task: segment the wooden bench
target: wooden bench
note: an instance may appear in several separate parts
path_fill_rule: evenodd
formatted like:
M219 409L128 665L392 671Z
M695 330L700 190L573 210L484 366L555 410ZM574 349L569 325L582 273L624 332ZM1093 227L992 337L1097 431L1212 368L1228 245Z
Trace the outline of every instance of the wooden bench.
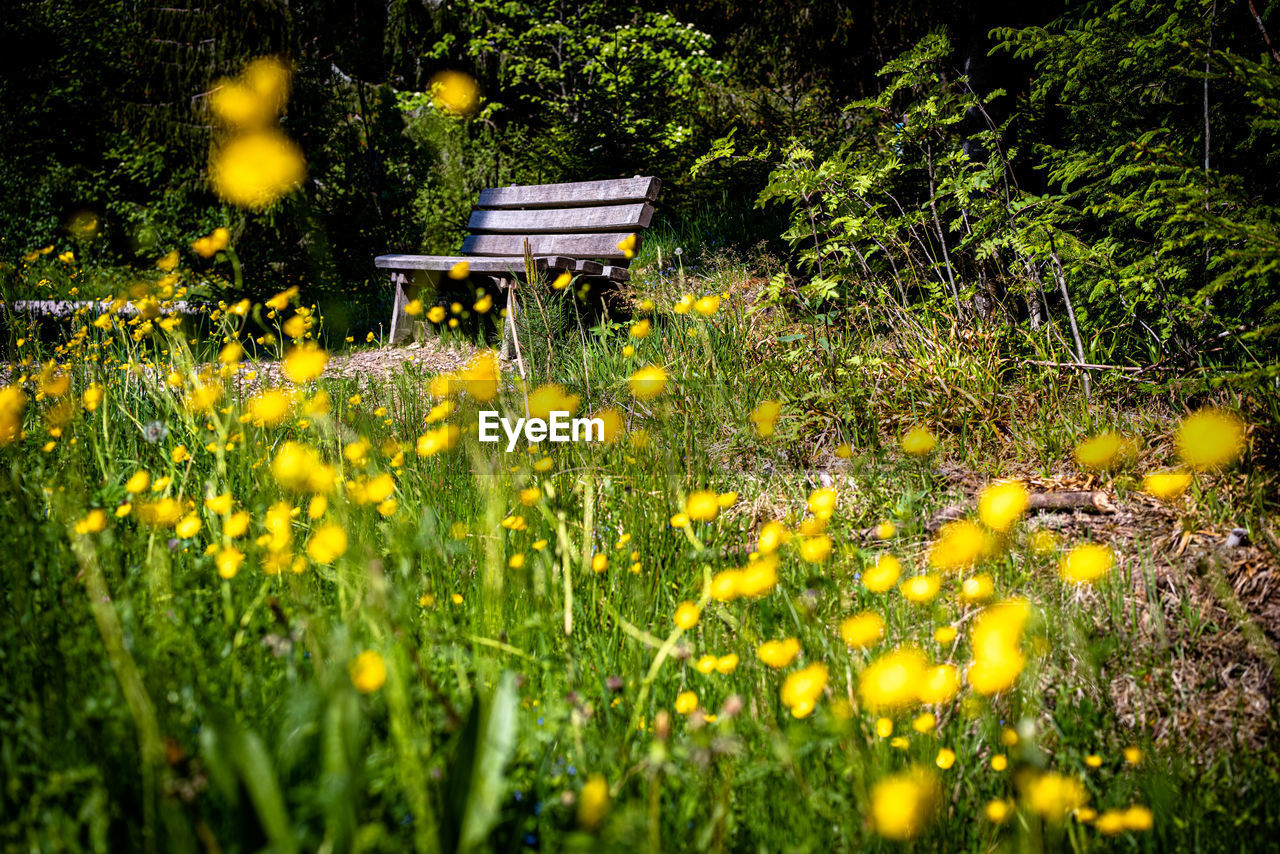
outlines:
M403 310L423 286L434 285L460 262L469 263L469 276L492 278L499 288L507 289L509 304L511 286L525 277L525 247L527 242L536 272L558 274L565 271L591 279L626 281L630 258L640 247L639 231L649 226L661 181L655 177L636 177L624 179L483 189L469 219L468 231L459 256L385 255L375 258L376 267L390 271L395 293L390 340L394 344L409 338L413 320ZM618 245L629 235L636 236L630 254Z

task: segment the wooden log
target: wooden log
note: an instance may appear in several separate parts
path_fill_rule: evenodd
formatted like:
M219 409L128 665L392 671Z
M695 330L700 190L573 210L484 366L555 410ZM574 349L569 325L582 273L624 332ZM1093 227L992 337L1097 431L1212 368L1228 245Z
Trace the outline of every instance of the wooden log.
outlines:
M471 235L464 239L462 250L463 254L489 257L522 255L526 239L534 256L567 256L573 258L618 260L627 260L627 256L617 245L625 235L614 233L598 233L594 234L568 234L558 235L540 234L518 235ZM639 250L640 240L637 234L634 249Z
M1053 491L1032 493L1028 501L1028 513L1063 511L1078 511L1092 513L1108 514L1116 512L1116 508L1103 491ZM966 502L946 507L934 514L926 526L927 530L933 531L947 522L954 521L963 517L972 509L972 502Z
M491 210L473 210L467 227L473 232L501 234L542 233L548 234L594 232L623 232L648 227L654 211L653 205L645 203L571 208L526 210L513 209Z
M657 197L662 182L657 177L636 177L632 178L555 184L516 186L481 190L477 206L481 208L550 208L587 207L596 205L653 202Z

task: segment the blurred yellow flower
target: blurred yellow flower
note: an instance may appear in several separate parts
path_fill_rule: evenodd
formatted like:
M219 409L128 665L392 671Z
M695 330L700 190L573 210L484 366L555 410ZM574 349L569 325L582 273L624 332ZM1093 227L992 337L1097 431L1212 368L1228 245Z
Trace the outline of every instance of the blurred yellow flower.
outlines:
M150 485L151 479L149 473L144 470L138 470L126 481L125 486L126 493L140 493L146 491Z
M919 701L927 705L932 705L949 701L956 695L960 686L960 676L956 667L949 664L941 664L926 668L920 680L917 693Z
M1009 801L1001 799L993 799L987 803L984 809L984 815L986 819L994 824L1001 824L1011 815L1013 808Z
M610 802L609 786L606 780L599 772L590 775L582 790L578 803L578 821L580 826L589 829L595 829L601 824L608 810Z
M382 687L386 681L387 671L384 659L377 651L368 650L359 654L350 665L350 677L354 686L359 692L367 694L376 691Z
M686 630L693 628L698 623L700 616L700 611L695 603L687 601L683 601L677 608L674 615L673 620L676 626L681 629Z
M978 505L979 515L982 522L994 531L1006 532L1024 515L1029 503L1029 495L1025 487L1018 481L1007 481L990 485L981 492Z
M763 596L772 591L778 582L777 568L778 564L777 553L763 556L747 565L742 571L742 576L738 583L738 591L740 595L752 598Z
M493 297L489 294L484 294L473 303L473 308L477 313L484 314L490 311L493 305Z
M74 529L77 534L86 534L99 533L106 529L107 521L107 517L105 512L100 509L92 509L85 516L74 524Z
M685 513L692 521L710 521L715 518L719 510L718 494L709 490L696 490L689 495L685 503Z
M1114 555L1108 546L1095 543L1086 543L1077 546L1061 559L1059 566L1060 574L1064 580L1077 583L1091 583L1105 576L1114 566Z
M1201 470L1216 469L1229 464L1239 457L1245 442L1245 430L1243 422L1233 413L1218 409L1205 408L1185 418L1178 428L1175 439L1176 449L1183 462L1194 469Z
M733 673L736 669L739 663L739 655L731 653L720 657L716 660L715 668L716 672L723 675L727 675Z
M713 576L710 591L711 597L717 601L726 602L731 601L739 596L739 586L744 573L740 570L725 570Z
M311 558L318 563L327 565L332 563L346 552L348 547L348 539L346 531L337 523L328 523L317 528L306 543L306 551Z
M955 626L949 625L937 627L933 633L934 641L944 646L951 643L958 636L958 631Z
M329 358L325 350L313 343L305 343L292 348L286 355L282 365L283 374L295 385L301 385L316 379L322 375Z
M781 546L790 541L792 535L783 524L776 520L770 520L761 528L757 544L757 550L760 554L765 555L775 552Z
M692 691L683 691L677 697L674 706L675 711L679 714L684 715L688 715L697 709L698 701L698 697L696 693Z
M806 562L812 564L819 564L825 562L830 555L833 547L832 539L825 534L809 537L801 541L799 548L800 557Z
M902 595L909 601L920 604L931 602L938 594L942 582L938 575L930 573L922 575L913 576L903 581L900 588Z
M973 658L967 672L968 683L975 692L985 695L995 694L1012 686L1025 665L1025 659L1019 647L1023 630L1030 613L1029 603L1022 599L1013 599L989 606L976 618L969 637Z
M438 324L445 320L446 315L446 311L443 306L435 305L430 308L427 312L427 317L430 322Z
M578 395L569 394L561 384L547 384L538 387L528 395L528 410L530 417L548 420L555 411L567 412L571 415L577 412L582 398Z
M847 618L841 623L840 630L841 636L845 643L852 649L860 649L868 647L879 641L884 635L884 620L880 615L874 612L868 611Z
M781 402L774 400L764 400L757 405L748 418L755 426L757 434L764 439L774 434L776 423L780 415Z
M233 498L232 493L228 492L219 495L211 496L204 499L204 506L216 515L223 516L229 514L233 506Z
M757 649L757 658L771 668L780 669L790 665L800 653L800 645L797 638L787 638L780 640L772 640L762 643Z
M885 540L892 538L896 532L896 526L891 521L885 521L878 524L875 528L874 533L878 539Z
M960 571L973 565L982 554L986 541L986 533L974 522L967 520L958 520L942 525L930 547L928 558L930 564L940 570L952 572Z
M214 149L209 166L210 182L216 194L232 204L253 209L265 208L283 196L298 188L306 178L305 160L300 148L280 131L272 129L255 131L233 137Z
M863 573L862 581L869 591L876 593L882 593L891 589L896 585L901 574L901 565L898 559L890 554L882 554L876 557L875 563Z
M1183 471L1167 470L1149 474L1144 477L1142 488L1144 492L1164 501L1171 501L1181 496L1190 485L1192 478L1190 473Z
M86 411L93 412L100 406L105 396L105 392L102 386L96 382L87 387L83 393L82 398L83 405Z
M609 559L607 555L601 554L597 554L592 558L591 565L592 572L601 573L607 570L609 563Z
M633 324L630 328L629 333L630 337L637 339L643 339L652 333L652 322L647 317Z
M837 491L832 488L820 488L811 493L807 502L807 508L816 518L828 519L832 516L837 500Z
M470 362L459 371L458 378L469 396L480 402L488 402L496 397L498 390L499 367L496 353L491 350L484 350L474 356Z
M639 400L645 401L654 399L661 395L666 388L667 375L664 369L656 365L649 365L633 373L629 379L628 383L631 394Z
M906 770L877 781L872 787L870 817L875 832L889 840L906 841L914 839L933 821L941 795L941 789L936 773L917 765Z
M1059 823L1066 820L1073 812L1087 804L1089 796L1082 782L1077 778L1054 772L1047 772L1037 776L1026 783L1024 794L1028 807L1034 812L1050 822Z
M288 418L295 402L295 398L292 392L277 388L268 388L248 400L248 412L253 423L258 426L277 426Z
M720 295L709 295L696 300L693 306L695 312L705 317L709 317L715 314L720 307L721 299Z
M935 761L936 766L943 770L949 770L954 764L956 759L956 755L953 750L943 747L938 752Z
M552 288L555 290L563 290L569 286L572 282L572 274L567 271L560 273L552 283Z
M220 577L228 580L235 577L245 557L243 553L238 549L228 546L219 550L215 557L215 564Z
M625 236L616 245L617 249L621 251L626 259L630 259L634 257L638 240L636 234L632 233Z
M815 663L787 675L780 692L780 697L784 706L789 708L794 718L802 718L811 714L817 701L825 688L828 676L828 668L820 663Z
M906 433L901 440L901 445L904 452L911 456L922 457L930 453L936 446L937 440L928 429L922 426L916 426Z
M1122 437L1117 433L1108 431L1078 444L1074 452L1076 460L1084 467L1099 470L1106 470L1116 463L1125 447Z
M994 578L988 573L980 573L962 581L959 598L968 603L980 603L988 600L994 595Z
M859 679L859 695L864 707L873 712L887 711L907 707L917 702L919 685L927 667L924 657L918 650L909 647L891 651L872 661L862 673Z
M479 86L470 75L454 70L446 70L437 73L430 79L430 88L435 106L439 109L457 116L468 116L474 113L478 105L480 97Z

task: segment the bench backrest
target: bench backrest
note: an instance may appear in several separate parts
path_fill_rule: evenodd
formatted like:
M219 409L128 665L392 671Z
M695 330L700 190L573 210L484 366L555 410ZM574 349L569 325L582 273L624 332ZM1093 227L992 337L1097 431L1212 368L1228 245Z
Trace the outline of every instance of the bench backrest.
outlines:
M654 177L621 179L483 189L468 223L470 234L464 241L461 252L465 255L491 257L522 257L527 238L533 256L560 256L578 259L600 259L615 267L625 267L630 260L617 244L628 234L636 234L635 252L639 249L640 231L650 224L661 181Z

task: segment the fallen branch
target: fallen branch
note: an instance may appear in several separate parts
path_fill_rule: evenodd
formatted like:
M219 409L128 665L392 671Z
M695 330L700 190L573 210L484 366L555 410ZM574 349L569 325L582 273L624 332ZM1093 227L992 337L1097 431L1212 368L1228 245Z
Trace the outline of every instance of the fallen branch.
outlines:
M1108 514L1116 512L1116 508L1102 491L1054 491L1033 493L1029 497L1028 512L1079 511L1093 513ZM937 512L925 527L931 532L947 522L960 519L972 508L972 501L948 506Z

